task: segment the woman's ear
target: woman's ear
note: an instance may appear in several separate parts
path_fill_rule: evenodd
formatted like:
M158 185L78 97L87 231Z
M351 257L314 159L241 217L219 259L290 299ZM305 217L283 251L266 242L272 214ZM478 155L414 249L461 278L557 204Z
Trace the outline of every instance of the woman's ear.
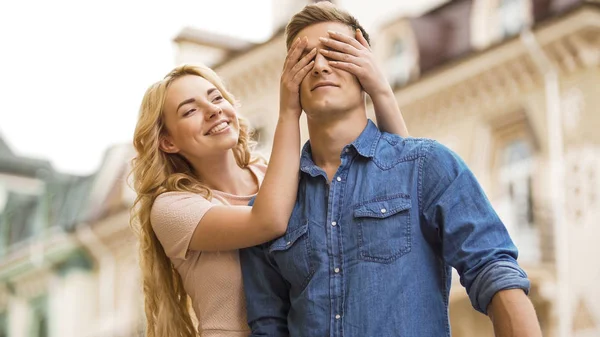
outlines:
M159 145L161 150L167 153L171 153L172 154L177 153L180 151L178 147L174 144L168 135L164 135L160 137Z

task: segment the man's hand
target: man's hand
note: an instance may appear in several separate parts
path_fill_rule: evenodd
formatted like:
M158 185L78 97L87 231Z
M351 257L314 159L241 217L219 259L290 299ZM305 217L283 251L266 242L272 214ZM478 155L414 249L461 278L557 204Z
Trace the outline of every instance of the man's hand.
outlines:
M329 59L330 66L350 72L357 77L362 87L371 97L384 94L391 91L388 81L379 67L369 46L361 31L357 28L356 33L356 39L341 33L329 31L330 38L320 37L321 42L332 50L321 49L319 52Z
M300 102L300 85L302 81L312 68L314 64L313 58L316 54L316 47L307 54L301 58L303 52L307 44L308 40L305 36L304 38L297 38L289 50L285 60L280 83L280 116L292 114L291 115L299 118L301 114L302 110Z

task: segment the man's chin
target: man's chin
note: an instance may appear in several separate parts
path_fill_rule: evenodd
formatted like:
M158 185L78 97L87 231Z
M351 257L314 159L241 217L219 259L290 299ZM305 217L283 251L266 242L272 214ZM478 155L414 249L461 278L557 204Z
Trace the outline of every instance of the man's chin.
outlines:
M343 112L348 110L348 109L337 105L330 104L326 105L322 105L314 106L309 109L305 109L305 112L308 117L317 119L322 118L330 118L338 115L343 114Z

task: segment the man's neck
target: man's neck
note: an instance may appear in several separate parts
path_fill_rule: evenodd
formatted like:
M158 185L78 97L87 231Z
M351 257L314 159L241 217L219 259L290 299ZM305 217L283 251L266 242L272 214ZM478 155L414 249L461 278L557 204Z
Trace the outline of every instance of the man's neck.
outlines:
M217 157L204 158L198 162L192 163L197 174L201 182L211 189L216 190L235 195L248 195L256 193L258 187L251 172L238 166L233 151L229 151Z
M363 110L347 114L341 119L338 118L329 120L307 119L312 154L312 158L316 165L323 169L327 174L329 182L331 181L341 162L340 154L344 147L357 139L367 125L367 117Z

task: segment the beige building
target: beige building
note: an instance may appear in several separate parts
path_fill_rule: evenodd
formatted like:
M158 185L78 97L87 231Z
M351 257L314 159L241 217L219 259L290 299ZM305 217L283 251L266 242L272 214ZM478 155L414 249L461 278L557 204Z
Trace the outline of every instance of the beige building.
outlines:
M0 138L0 337L76 337L137 336L142 329L142 302L135 241L128 226L129 208L135 195L124 182L128 171L127 161L133 156L130 145L116 146L107 151L100 169L95 174L85 177L69 176L55 171L48 162L15 156Z
M545 336L574 337L600 336L600 262L600 246L595 241L600 232L593 219L600 217L600 123L600 6L597 1L553 0L455 0L418 17L389 20L372 30L373 50L388 74L412 136L435 138L460 154L474 171L521 251L519 260L532 280L531 298L536 307ZM126 182L132 150L128 144L109 148L99 171L88 177L72 177L55 172L47 162L18 157L0 140L0 337L85 336L138 336L143 329L143 312L136 244L127 222L133 195ZM275 1L274 35L267 42L255 44L187 28L175 39L176 63L201 61L214 67L243 105L241 111L255 125L261 149L268 154L277 117L279 75L285 52L282 24L308 1L296 0ZM450 301L453 336L494 336L488 318L474 311L456 276ZM373 6L370 11L386 11L385 6Z

